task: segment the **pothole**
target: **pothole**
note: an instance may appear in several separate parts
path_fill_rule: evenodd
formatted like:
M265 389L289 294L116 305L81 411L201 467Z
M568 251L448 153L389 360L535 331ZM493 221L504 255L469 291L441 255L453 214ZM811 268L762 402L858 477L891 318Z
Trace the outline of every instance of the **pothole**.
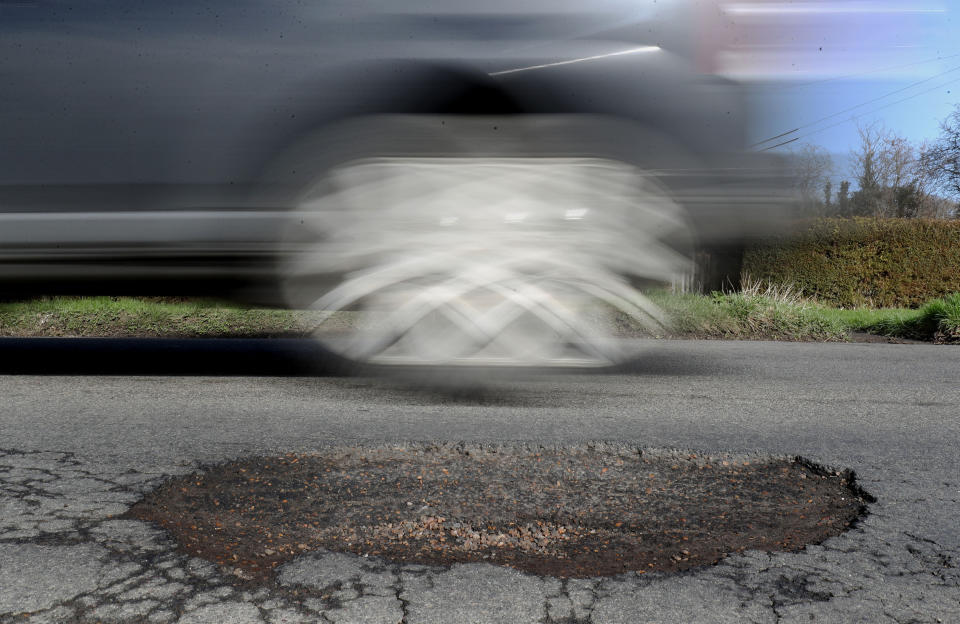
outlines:
M132 508L128 516L157 523L170 531L183 551L231 568L243 578L268 578L274 568L300 554L317 549L380 557L394 562L440 565L467 562L489 562L528 572L559 577L595 577L634 571L678 571L714 563L729 554L746 550L795 551L844 532L864 511L871 497L858 488L851 473L826 470L800 458L718 457L687 453L644 451L607 445L545 448L495 446L427 445L333 449L319 454L253 458L222 464L166 483Z

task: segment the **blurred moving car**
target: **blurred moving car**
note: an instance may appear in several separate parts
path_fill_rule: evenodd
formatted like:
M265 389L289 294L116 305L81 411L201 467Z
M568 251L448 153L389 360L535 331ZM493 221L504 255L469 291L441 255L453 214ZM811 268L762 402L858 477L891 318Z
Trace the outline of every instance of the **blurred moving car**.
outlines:
M58 294L213 295L320 310L325 318L365 312L346 332L317 332L327 343L354 360L412 364L610 363L628 355L607 329L624 315L655 331L664 321L640 287L690 280L692 251L701 244L729 245L777 226L786 188L779 162L745 149L748 111L740 85L702 71L711 43L692 4L603 0L590 6L567 0L469 3L241 0L228 3L7 0L0 10L0 298Z

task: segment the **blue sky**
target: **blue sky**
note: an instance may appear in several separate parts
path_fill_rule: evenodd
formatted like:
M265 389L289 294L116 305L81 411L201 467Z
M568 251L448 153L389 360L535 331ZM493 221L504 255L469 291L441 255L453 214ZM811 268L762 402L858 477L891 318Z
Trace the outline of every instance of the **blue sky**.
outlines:
M843 169L848 152L858 144L857 123L882 125L915 142L938 137L940 123L960 102L960 0L944 0L926 3L919 0L912 2L839 2L833 6L859 7L863 11L822 15L818 30L793 27L791 33L797 33L794 45L779 45L791 52L783 63L750 79L752 98L759 112L750 131L755 142L799 127L799 130L767 145L798 137L798 142L775 149L783 152L805 142L821 145L834 155L838 169Z

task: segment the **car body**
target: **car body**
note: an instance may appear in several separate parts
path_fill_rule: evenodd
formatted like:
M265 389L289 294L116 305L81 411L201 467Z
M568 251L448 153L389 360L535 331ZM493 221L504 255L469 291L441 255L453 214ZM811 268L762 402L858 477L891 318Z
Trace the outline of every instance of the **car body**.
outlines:
M750 112L739 84L704 72L698 64L706 40L691 4L676 8L611 0L587 8L575 2L485 2L482 7L429 0L401 3L308 2L252 0L212 3L25 0L0 5L0 298L71 293L213 295L290 305L281 285L291 258L332 236L321 231L308 241L295 234L305 191L339 165L390 156L425 158L516 156L592 157L627 163L652 176L681 209L692 240L729 246L777 226L786 194L781 162L745 149ZM486 119L486 127L514 130L449 143L441 134L426 142L410 128L418 119Z

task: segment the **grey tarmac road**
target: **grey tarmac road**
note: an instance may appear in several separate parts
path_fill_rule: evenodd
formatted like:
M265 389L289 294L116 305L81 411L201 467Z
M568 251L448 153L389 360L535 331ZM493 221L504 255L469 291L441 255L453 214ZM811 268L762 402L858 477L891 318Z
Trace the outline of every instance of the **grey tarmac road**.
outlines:
M464 392L369 378L321 377L126 375L1 376L0 394L0 622L477 622L595 622L960 622L960 348L919 345L675 341L649 344L645 358L619 374L513 375ZM113 518L168 476L188 473L200 464L259 454L314 451L333 445L460 440L479 443L576 444L598 439L635 447L805 457L832 467L854 469L863 487L878 499L855 530L795 554L748 553L730 557L715 566L675 576L631 574L612 578L562 581L480 564L430 568L324 552L310 553L284 567L271 587L237 587L232 572L176 552L166 534L146 524Z

